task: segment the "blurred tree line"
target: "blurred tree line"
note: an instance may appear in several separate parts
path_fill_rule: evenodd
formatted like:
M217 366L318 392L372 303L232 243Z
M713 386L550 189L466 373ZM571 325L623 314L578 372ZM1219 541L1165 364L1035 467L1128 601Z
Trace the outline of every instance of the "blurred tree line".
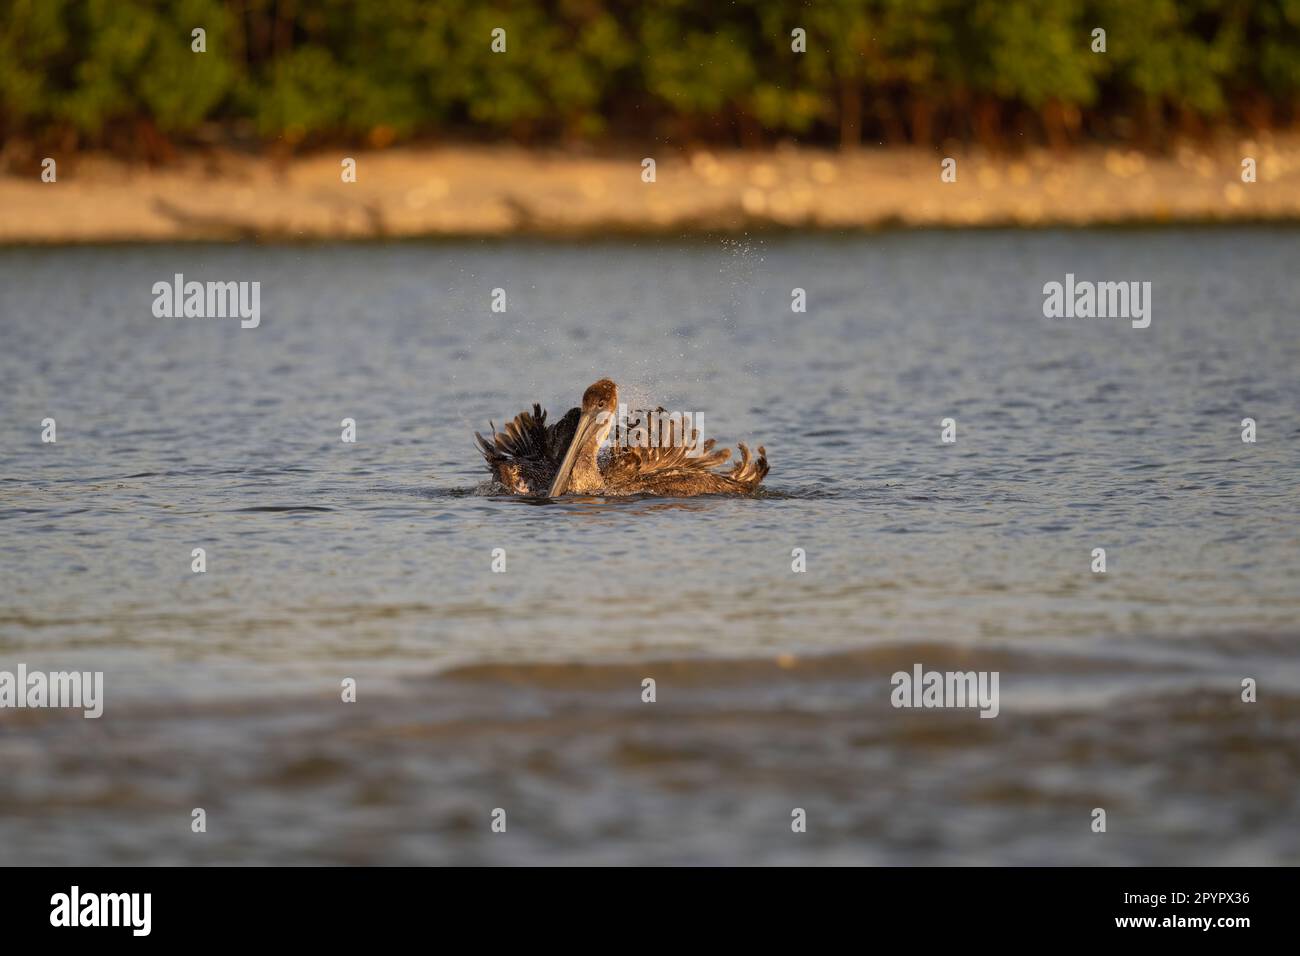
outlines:
M785 138L824 143L934 143L953 137L995 146L1032 140L1061 146L1091 137L1160 146L1173 131L1195 135L1217 126L1260 128L1294 123L1300 98L1300 0L668 0L0 0L0 139L112 150L157 159L177 143L240 142L288 147L335 142L387 143L431 135L530 143L630 137L756 145ZM191 52L191 30L206 30L206 53ZM506 29L506 53L491 51L491 32ZM806 30L806 53L792 52L793 29ZM1106 53L1092 52L1096 27L1106 30Z

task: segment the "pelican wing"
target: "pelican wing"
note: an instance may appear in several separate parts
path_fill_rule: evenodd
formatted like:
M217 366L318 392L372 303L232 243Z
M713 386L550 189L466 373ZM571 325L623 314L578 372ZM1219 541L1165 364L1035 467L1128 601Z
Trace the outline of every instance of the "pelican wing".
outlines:
M660 447L629 447L613 446L602 474L607 492L625 494L648 493L666 495L690 495L712 493L743 493L753 491L769 471L764 448L758 447L758 458L752 458L747 445L739 443L741 458L728 473L713 470L727 463L731 453L729 448L717 449L713 438L700 443L698 431L693 431L684 442L677 441L674 425L670 422L667 441Z
M534 403L531 413L523 410L498 433L493 422L490 440L475 432L476 444L497 481L515 494L544 494L572 440L580 414L579 408L573 408L551 426L546 424L547 412Z

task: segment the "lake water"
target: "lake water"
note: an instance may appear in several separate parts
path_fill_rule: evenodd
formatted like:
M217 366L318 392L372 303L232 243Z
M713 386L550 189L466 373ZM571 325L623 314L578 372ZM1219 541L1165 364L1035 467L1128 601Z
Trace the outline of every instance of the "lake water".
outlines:
M1300 231L1229 228L1071 232L956 232L735 240L0 249L0 670L103 670L106 708L98 721L68 711L0 710L0 863L1300 863L1300 416ZM600 376L615 378L625 401L702 412L710 436L765 445L773 470L756 498L527 501L476 494L486 474L471 437L538 400L559 416ZM1000 715L890 707L891 673L924 668L1000 672ZM178 273L192 280L261 281L261 327L242 330L238 319L155 319L152 286ZM1042 286L1066 277L1152 282L1152 321L1044 318ZM807 810L808 832L790 832L794 807ZM807 290L807 314L790 311L794 287ZM340 442L341 419L356 420L356 444ZM57 420L57 443L41 443L42 419ZM1258 702L1240 701L1245 677L1258 680ZM1242 418L1257 420L1258 442L1241 441ZM206 809L207 833L190 832L194 807ZM1106 548L1107 573L1091 572L1093 548ZM958 441L942 443L940 420L952 417ZM493 809L506 810L507 832L490 832ZM644 677L657 680L657 702L641 701ZM1096 807L1107 810L1107 833L1091 832ZM358 682L355 704L339 699L347 677ZM490 311L495 287L507 294L505 314ZM492 572L493 549L505 549L507 572Z

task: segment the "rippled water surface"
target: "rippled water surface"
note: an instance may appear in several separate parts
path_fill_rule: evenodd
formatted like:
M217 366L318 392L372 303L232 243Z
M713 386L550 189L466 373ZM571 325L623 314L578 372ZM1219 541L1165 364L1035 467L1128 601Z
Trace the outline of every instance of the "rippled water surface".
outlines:
M1225 229L1054 233L987 232L675 242L136 247L0 251L0 668L104 670L107 702L99 722L56 712L0 712L0 862L1300 862L1300 627L1299 231ZM709 435L766 446L773 470L754 499L520 501L476 493L486 474L471 437L538 400L558 416L606 374L627 401L701 412ZM913 665L1001 671L1001 716L889 708L889 673ZM178 273L197 280L260 280L262 323L153 317L151 286ZM1042 284L1065 277L1152 282L1151 328L1116 319L1044 319ZM222 822L201 839L188 831L193 806ZM499 805L511 813L508 835L488 834L488 814ZM1088 832L1095 806L1111 812L1105 839ZM1242 677L1260 680L1259 703L1238 701ZM817 821L792 841L790 807ZM343 677L358 680L358 703L338 701ZM640 702L644 676L658 680L658 703ZM356 419L357 443L340 442L341 419ZM57 419L57 444L39 441L45 417ZM1107 549L1107 574L1089 571L1095 547ZM1245 416L1258 421L1258 443L1240 441ZM791 313L794 287L807 290L808 313ZM945 417L957 420L957 444L939 441ZM206 549L207 573L190 572L194 547ZM506 290L508 312L491 312L492 289ZM807 573L791 573L792 549L805 549ZM495 548L506 550L507 573L490 571Z

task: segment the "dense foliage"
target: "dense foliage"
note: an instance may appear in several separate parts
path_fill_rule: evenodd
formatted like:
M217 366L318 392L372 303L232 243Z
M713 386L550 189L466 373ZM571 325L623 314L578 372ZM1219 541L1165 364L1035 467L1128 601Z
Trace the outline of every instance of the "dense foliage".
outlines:
M937 142L950 136L995 144L1023 137L1057 144L1095 136L1158 143L1174 128L1192 133L1219 125L1262 127L1294 123L1300 98L1300 0L733 0L159 0L0 0L0 136L86 145L164 144L218 138L279 143L358 141L379 145L417 136L506 137L523 142L644 136L750 144L786 138L825 142ZM807 52L792 53L791 30L806 30ZM206 53L191 52L191 30L206 30ZM491 32L506 29L506 53L491 51ZM1092 30L1106 29L1106 53L1093 52Z

